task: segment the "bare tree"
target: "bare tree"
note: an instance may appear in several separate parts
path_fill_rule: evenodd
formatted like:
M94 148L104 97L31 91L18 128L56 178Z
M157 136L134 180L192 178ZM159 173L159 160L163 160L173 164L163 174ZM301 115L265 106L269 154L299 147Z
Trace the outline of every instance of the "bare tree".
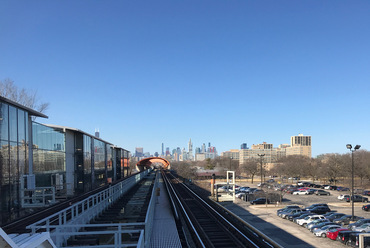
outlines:
M259 162L257 160L251 159L241 165L241 171L242 171L250 175L251 175L251 183L253 183L254 176L256 175L259 170Z
M370 152L365 150L359 150L361 151L357 151L355 155L354 153L354 157L355 163L354 162L355 168L355 172L356 176L360 178L360 183L362 187L363 185L363 179L365 178L369 178L370 166Z
M348 154L343 154L345 155L334 153L336 154L324 154L319 157L322 163L322 167L321 174L327 178L330 180L328 181L336 182L337 178L344 176L347 174L348 170L345 165L348 164Z
M172 162L171 165L171 169L176 171L176 173L184 179L191 179L196 177L196 167L191 164L192 163L184 162Z
M49 103L38 103L38 99L37 92L33 92L29 90L27 90L23 88L20 89L15 85L13 80L9 79L4 79L2 82L0 79L0 95L11 100L29 108L36 110L39 112L44 113L47 109L49 107Z

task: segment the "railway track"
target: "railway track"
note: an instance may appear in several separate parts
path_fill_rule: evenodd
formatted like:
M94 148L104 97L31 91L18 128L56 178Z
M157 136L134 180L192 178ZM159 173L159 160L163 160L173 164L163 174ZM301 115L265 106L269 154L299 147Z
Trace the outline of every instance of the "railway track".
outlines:
M106 189L110 185L106 185L96 189L73 198L50 206L46 208L38 210L32 214L25 216L5 225L1 227L7 234L14 233L27 233L32 231L25 227L32 224L49 216L64 209L77 202L84 200L90 196L95 194ZM113 185L120 182L128 179L136 175L136 173L117 181L113 183Z
M167 171L162 171L168 191L176 206L185 221L192 238L193 243L198 247L262 247L260 248L269 247L280 247L262 234L255 230L246 223L236 218L226 211L223 211L219 205L214 203L208 199L203 199Z

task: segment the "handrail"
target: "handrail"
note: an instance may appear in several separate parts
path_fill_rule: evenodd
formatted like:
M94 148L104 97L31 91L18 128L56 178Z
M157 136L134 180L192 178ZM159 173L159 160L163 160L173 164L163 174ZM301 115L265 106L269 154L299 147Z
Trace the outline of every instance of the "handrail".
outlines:
M125 193L131 189L134 185L148 174L152 170L150 169L136 175L135 177L131 177L104 190L83 200L83 201L76 203L65 209L47 217L26 227L32 230L32 233L36 233L39 229L46 229L46 231L51 232L51 235L58 248L75 232L92 219L97 216L121 197ZM59 233L54 235L55 232L61 228L60 226L68 227L65 231L62 237L59 237Z

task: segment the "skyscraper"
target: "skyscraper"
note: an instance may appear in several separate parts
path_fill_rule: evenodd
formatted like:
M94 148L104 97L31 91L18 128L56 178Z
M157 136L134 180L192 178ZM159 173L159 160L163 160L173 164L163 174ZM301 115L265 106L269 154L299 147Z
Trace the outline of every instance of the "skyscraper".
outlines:
M143 157L144 156L143 149L142 147L136 147L135 150L135 157Z
M241 149L247 149L247 143L243 143L242 145L241 143Z
M164 156L164 143L162 143L162 151L161 155Z
M188 160L193 160L193 145L191 141L191 137L188 144Z

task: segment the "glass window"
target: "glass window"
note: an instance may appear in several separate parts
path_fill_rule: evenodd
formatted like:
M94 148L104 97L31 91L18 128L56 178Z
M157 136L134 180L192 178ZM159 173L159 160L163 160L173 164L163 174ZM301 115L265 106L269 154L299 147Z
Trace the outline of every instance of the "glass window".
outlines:
M17 109L15 107L11 106L9 106L9 137L10 141L13 141L17 142Z
M105 165L105 143L99 140L95 139L94 140L94 171L95 179L94 186L96 187L101 186L105 184L106 177L105 172L106 174Z
M65 135L62 131L33 122L32 124L33 126L33 145L38 149L49 150L60 151L64 152L65 150Z
M8 126L8 105L3 103L0 103L0 139L3 140L8 140L8 131L9 133Z
M25 112L19 109L18 110L18 141L20 144L25 143L26 139L26 131Z

